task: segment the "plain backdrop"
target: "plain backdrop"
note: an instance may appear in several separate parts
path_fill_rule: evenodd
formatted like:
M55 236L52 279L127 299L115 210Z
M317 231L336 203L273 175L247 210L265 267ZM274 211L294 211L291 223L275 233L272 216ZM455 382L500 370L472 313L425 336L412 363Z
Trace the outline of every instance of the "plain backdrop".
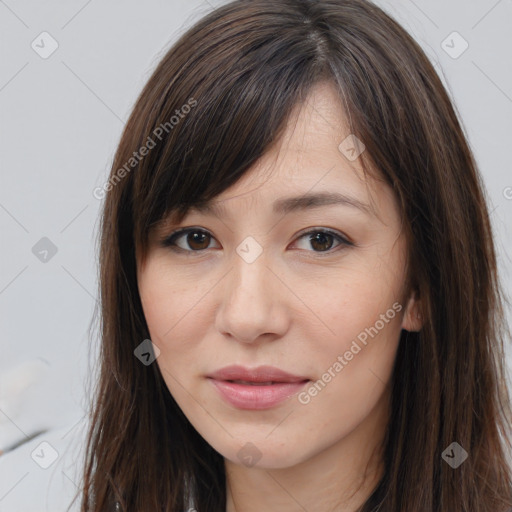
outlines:
M135 100L165 50L194 22L222 2L211 0L148 0L143 2L104 0L31 1L0 0L0 222L2 237L0 282L1 342L0 375L0 450L34 435L37 442L25 443L22 454L16 459L7 452L0 461L10 458L11 466L0 465L0 511L30 510L27 496L50 474L30 454L41 442L40 430L49 430L55 439L52 446L70 439L82 421L88 365L96 366L87 333L97 299L97 256L95 248L101 202L93 196L93 190L105 182L122 129ZM512 289L511 254L512 185L510 136L512 132L512 68L509 63L512 47L512 0L447 1L443 0L399 0L391 2L377 2L403 25L426 51L452 96L483 177L488 196L503 282L507 294ZM59 510L63 507L47 500L33 510ZM512 368L510 347L507 365Z

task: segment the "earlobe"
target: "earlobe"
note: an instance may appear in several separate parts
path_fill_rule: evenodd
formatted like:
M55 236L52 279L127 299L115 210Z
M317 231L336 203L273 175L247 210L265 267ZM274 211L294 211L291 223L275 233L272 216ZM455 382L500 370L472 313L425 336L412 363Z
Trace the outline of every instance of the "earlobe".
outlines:
M401 328L411 332L417 332L422 329L424 320L421 313L421 300L419 297L419 291L413 291L409 299L403 316Z

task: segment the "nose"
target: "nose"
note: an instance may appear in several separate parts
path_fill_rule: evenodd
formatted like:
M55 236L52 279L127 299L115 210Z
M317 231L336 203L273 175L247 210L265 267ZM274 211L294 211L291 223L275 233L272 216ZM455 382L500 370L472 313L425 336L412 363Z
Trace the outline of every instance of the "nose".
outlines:
M280 337L287 331L289 324L289 317L286 306L286 289L270 268L266 259L262 256L252 263L247 262L235 254L232 270L228 274L218 292L221 298L216 314L215 322L217 330L224 335L229 335L242 343L252 343L261 338Z

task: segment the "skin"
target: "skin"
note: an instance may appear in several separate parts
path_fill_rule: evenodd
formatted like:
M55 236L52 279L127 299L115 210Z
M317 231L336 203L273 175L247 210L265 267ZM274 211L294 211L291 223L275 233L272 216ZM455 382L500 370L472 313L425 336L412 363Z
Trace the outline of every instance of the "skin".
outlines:
M417 331L421 328L416 295L404 289L407 244L401 228L398 205L391 189L381 181L363 177L360 158L350 162L337 147L350 133L336 91L329 81L314 86L303 105L297 106L283 136L236 184L214 199L223 205L224 218L192 211L178 226L170 220L151 233L148 259L138 265L139 290L152 341L161 351L156 361L171 394L197 431L224 457L227 477L227 512L294 511L355 511L370 494L382 474L381 454L378 449L388 420L389 384L401 330ZM308 403L301 403L296 394L273 408L261 411L239 409L225 402L205 375L232 363L252 367L266 363L317 382L346 353L357 336L393 307L394 302L402 307L366 344L353 357ZM275 199L321 191L336 191L354 196L375 208L373 215L344 205L330 205L275 215L270 208ZM212 235L200 243L183 236L176 242L184 251L180 253L159 245L159 240L180 227L200 228ZM235 250L248 235L254 238L264 250L254 262L248 264ZM307 229L329 228L356 244L346 247L334 237L311 243ZM238 453L249 441L260 458L254 465L244 464Z

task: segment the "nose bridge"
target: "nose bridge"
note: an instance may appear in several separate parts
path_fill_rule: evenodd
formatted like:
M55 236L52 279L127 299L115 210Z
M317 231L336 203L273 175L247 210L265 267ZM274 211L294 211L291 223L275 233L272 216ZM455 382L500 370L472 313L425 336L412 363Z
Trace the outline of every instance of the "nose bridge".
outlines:
M237 249L237 254L233 255L232 268L227 277L223 289L216 320L217 328L225 334L229 334L240 341L251 342L261 334L268 333L281 333L285 327L286 320L280 304L280 294L272 281L276 278L267 266L269 262L267 256L262 251L255 257L254 247L249 240L247 247L243 242ZM245 253L242 249L249 249Z
M251 247L246 254L239 255L244 246L241 243L237 250L237 254L233 255L232 261L233 267L231 278L227 284L226 299L229 297L228 303L234 310L238 309L247 312L246 307L251 306L251 310L260 314L270 306L268 293L269 289L269 278L272 274L267 267L268 262L266 256L261 253L256 257Z
M258 301L262 304L267 301L268 297L264 297L265 285L268 287L269 275L271 273L267 267L267 259L262 256L258 257L255 261L249 262L238 255L233 258L233 270L232 274L233 286L231 293L235 295L239 301L249 300L253 303Z
M248 300L253 303L258 302L260 306L267 302L268 297L264 297L264 286L268 284L271 273L267 267L270 264L268 256L268 252L256 239L251 236L247 236L236 248L232 258L233 272L232 271L233 288L230 290L238 300L242 302Z

